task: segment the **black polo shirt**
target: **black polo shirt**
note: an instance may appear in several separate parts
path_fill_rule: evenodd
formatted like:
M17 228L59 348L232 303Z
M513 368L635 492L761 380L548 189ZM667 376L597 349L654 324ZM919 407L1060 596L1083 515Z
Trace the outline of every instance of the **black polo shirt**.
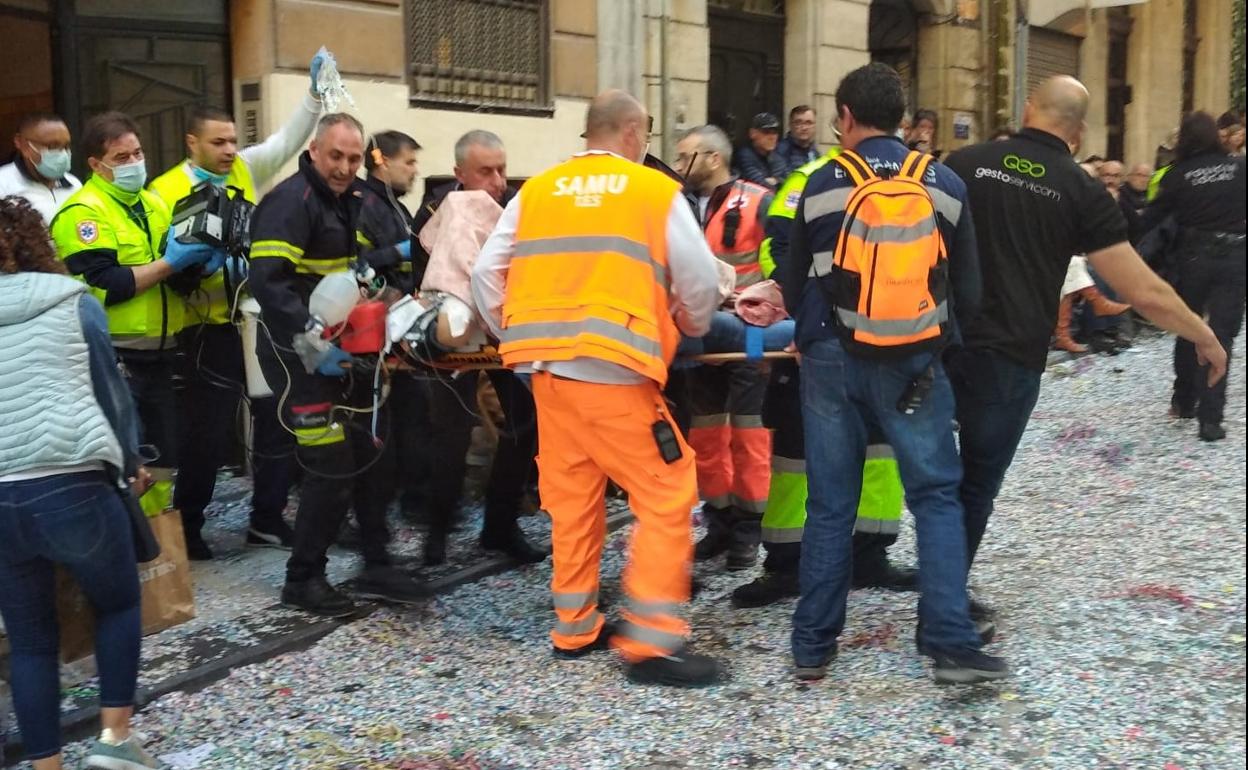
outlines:
M1033 370L1044 370L1049 340L1056 323L1061 290L1071 255L1088 254L1127 241L1127 225L1118 205L1099 181L1091 177L1076 164L1065 141L1054 135L1035 129L1026 129L1005 141L987 142L955 151L944 162L965 181L976 232L983 283L982 307L979 316L962 330L966 347L993 350Z

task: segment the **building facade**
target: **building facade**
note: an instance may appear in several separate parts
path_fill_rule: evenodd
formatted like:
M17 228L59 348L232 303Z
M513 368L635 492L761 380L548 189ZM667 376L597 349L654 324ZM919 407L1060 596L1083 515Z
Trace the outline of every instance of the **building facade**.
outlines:
M19 114L35 109L59 110L76 130L89 115L104 109L124 109L140 119L154 172L180 158L186 112L197 102L233 108L244 142L258 141L279 125L307 86L306 63L322 44L334 53L365 128L406 130L422 144L421 176L437 181L452 174L454 141L466 130L485 127L501 135L509 149L509 173L524 178L576 151L587 101L605 87L619 87L641 95L655 117L654 153L670 160L680 131L710 120L742 141L752 114L767 109L785 118L793 104L811 104L819 113L819 143L831 146L835 87L844 73L871 60L887 62L903 74L911 107L935 109L940 117L936 145L947 150L981 139L999 125L1017 124L1028 87L1051 73L1080 76L1094 95L1083 152L1146 162L1186 109L1224 111L1231 102L1232 0L554 0L0 0L0 66L7 73L0 88L0 133L9 133Z

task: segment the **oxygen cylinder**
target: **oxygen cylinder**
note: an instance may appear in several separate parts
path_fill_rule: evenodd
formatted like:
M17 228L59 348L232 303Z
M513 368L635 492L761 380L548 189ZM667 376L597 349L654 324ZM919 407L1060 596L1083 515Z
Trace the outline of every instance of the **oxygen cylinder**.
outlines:
M342 271L325 276L316 286L309 299L309 314L328 327L334 327L346 321L351 311L359 302L361 298L360 288L355 273L351 271Z

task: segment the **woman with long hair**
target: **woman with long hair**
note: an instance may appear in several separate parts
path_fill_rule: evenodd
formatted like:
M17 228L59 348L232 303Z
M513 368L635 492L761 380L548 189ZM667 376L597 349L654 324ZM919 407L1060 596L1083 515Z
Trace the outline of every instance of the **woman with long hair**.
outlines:
M1180 231L1174 251L1178 256L1176 290L1196 314L1208 317L1208 323L1229 355L1244 317L1246 264L1245 239L1245 157L1227 154L1214 118L1206 112L1193 112L1183 119L1176 142L1174 167L1161 179L1158 195L1144 212L1145 232L1172 216ZM1193 344L1177 338L1174 353L1175 382L1171 405L1172 417L1200 420L1199 437L1208 442L1226 437L1222 424L1228 378L1209 386L1205 367L1198 362Z
M88 756L87 767L139 770L157 766L130 730L140 650L140 592L131 519L117 487L124 478L140 491L149 478L138 463L137 432L131 397L118 369L102 307L81 282L71 279L53 250L40 215L23 198L0 198L0 358L0 567L0 609L11 646L11 692L24 747L35 770L61 769L60 691L54 566L68 571L86 595L95 616L95 651L99 677L102 732Z

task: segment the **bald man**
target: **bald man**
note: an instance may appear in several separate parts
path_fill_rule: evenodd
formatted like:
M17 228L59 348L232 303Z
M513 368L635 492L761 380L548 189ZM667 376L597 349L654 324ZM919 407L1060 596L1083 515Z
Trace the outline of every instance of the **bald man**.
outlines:
M1070 147L1081 144L1090 94L1078 80L1063 76L1046 80L1030 95L1025 108L1023 131L1007 140L971 146L951 154L945 163L966 182L979 246L983 281L982 312L962 332L965 346L947 358L955 392L964 474L960 492L965 510L969 557L973 560L991 515L994 501L1038 397L1051 332L1055 327L1063 280L1072 254L1086 254L1092 267L1122 299L1155 324L1194 343L1200 356L1209 362L1211 382L1225 375L1226 353L1209 327L1185 306L1174 290L1147 267L1127 240L1127 224L1117 204L1099 180L1089 176L1071 158ZM989 614L985 607L975 606L972 613Z
M587 150L529 180L509 204L474 266L472 288L477 307L498 340L504 366L531 374L541 451L538 461L541 499L552 520L553 562L552 592L557 621L551 637L557 659L578 658L611 645L624 657L628 677L635 682L683 686L706 686L719 676L714 660L684 650L688 627L681 610L690 595L691 509L697 503L695 457L675 426L661 393L680 333L699 337L707 331L718 300L716 264L678 182L641 164L649 145L650 119L644 107L629 94L612 89L595 98L588 111L585 134ZM624 585L628 598L620 628L605 622L597 606L600 559L605 537L605 489L608 476L627 491L636 519Z
M1138 213L1147 205L1146 197L1149 181L1153 174L1153 169L1151 165L1146 163L1139 163L1132 166L1125 179L1125 183L1121 190L1121 195L1132 207Z

